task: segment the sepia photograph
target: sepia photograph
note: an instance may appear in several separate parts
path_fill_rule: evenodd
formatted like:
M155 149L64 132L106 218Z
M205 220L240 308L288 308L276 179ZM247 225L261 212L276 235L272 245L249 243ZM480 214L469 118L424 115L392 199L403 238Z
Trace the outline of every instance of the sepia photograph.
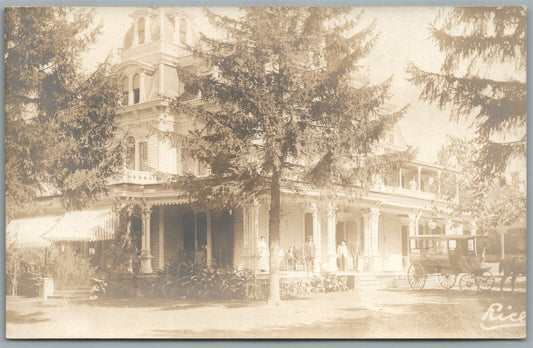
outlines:
M527 11L525 6L450 7L301 7L4 7L5 142L5 329L9 339L526 339L527 189Z

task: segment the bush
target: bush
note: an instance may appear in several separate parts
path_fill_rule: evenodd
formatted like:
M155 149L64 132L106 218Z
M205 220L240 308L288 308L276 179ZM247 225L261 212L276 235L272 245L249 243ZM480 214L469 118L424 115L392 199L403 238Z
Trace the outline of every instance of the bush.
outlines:
M247 285L251 282L252 276L250 272L238 272L227 269L208 269L198 265L187 263L175 263L168 266L163 271L158 271L152 287L152 295L167 298L179 298L184 297L192 299L245 299L247 292Z
M153 279L138 278L134 275L124 276L118 276L108 280L108 295L114 297L130 297L139 295L172 299L178 299L182 298L206 300L221 300L242 299L265 300L269 297L268 279L257 279L252 271L247 270L241 271L236 271L228 269L208 269L201 265L189 263L176 263L168 264L165 269L158 271ZM303 279L293 278L280 280L280 295L285 298L303 296L313 293L343 291L348 289L347 276L340 276L330 273L326 273L319 276ZM147 286L146 282L151 282L151 286Z
M281 297L295 297L312 293L329 292L345 291L348 289L347 278L346 276L338 276L332 273L326 273L316 276L316 275L309 279L280 279L280 293Z

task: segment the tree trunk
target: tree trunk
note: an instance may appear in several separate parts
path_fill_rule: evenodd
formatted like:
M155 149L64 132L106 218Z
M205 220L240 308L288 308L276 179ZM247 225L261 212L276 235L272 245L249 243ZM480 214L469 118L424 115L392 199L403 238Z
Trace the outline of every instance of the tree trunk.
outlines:
M280 222L281 207L280 176L280 172L275 172L272 177L271 190L270 216L269 231L269 248L270 252L269 257L269 292L268 305L278 306L281 304L280 293L279 264Z

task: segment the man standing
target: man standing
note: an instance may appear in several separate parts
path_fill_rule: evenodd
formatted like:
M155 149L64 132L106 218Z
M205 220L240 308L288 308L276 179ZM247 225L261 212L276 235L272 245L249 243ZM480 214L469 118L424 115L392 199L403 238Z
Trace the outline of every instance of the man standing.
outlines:
M346 262L348 258L348 250L345 241L343 240L339 245L337 249L338 266L340 271L345 271L346 269Z
M316 252L316 248L312 237L309 237L309 241L304 246L304 250L306 265L307 270L313 271L315 262Z

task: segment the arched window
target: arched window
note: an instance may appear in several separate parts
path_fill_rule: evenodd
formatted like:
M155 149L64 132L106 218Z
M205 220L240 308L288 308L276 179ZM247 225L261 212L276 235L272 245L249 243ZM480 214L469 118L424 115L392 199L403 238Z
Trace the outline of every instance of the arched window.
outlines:
M138 22L138 43L140 44L144 43L145 39L145 20L144 18L140 18Z
M122 87L122 96L121 103L124 107L125 106L129 104L129 81L127 77L124 77L122 80L121 89Z
M134 98L133 103L135 104L139 103L140 99L140 76L139 74L135 74L133 78L133 94Z
M181 17L180 22L179 28L180 32L180 42L184 44L186 43L187 29L187 24L185 19Z
M126 151L125 162L126 168L131 170L135 170L135 139L133 136L129 136L126 140Z

